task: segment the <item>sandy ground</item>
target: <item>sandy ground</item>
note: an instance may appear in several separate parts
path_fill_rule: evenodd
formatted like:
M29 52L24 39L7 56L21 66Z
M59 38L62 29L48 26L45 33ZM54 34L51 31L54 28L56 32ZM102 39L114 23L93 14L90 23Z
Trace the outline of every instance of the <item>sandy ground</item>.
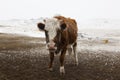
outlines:
M85 39L83 40L78 40L78 49L79 65L77 66L74 65L74 62L72 58L68 55L66 55L65 60L65 67L66 73L64 76L60 76L59 71L59 55L55 56L54 67L54 71L52 72L47 71L48 67L49 55L47 50L45 48L44 39L40 38L29 37L17 35L4 34L0 34L0 80L120 80L120 54L119 47L115 48L116 46L120 46L120 45L118 45L117 41L111 41L107 43L104 43L104 41L98 41L94 40L90 41ZM96 46L100 46L98 47L96 49ZM103 49L107 47L108 49ZM112 48L114 49L116 50L112 50Z

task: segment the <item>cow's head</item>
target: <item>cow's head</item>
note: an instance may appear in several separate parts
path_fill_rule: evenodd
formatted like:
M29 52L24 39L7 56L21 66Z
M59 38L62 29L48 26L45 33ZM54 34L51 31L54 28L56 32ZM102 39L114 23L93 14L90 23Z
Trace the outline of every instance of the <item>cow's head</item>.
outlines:
M51 18L53 19L48 19L44 20L44 23L38 23L38 25L37 25L39 29L45 32L46 39L47 47L50 51L55 51L57 49L57 45L59 44L61 37L61 31L64 31L66 28L66 24L62 21L59 20L55 18Z

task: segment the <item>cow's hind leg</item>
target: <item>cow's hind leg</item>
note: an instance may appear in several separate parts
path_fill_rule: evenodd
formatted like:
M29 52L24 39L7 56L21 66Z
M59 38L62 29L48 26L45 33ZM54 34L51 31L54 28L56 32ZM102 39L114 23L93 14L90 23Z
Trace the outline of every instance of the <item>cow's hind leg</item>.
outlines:
M72 53L73 49L71 45L70 45L66 48L68 48L67 51L68 49L68 54L71 55L72 55Z
M77 46L77 42L75 42L73 46L74 57L75 59L75 64L78 65L78 59Z
M50 52L50 60L49 67L49 71L53 71L52 64L53 66L54 57L54 53L52 52Z
M66 49L64 49L61 51L60 60L60 73L61 75L65 74L64 64L64 60L66 52Z
M70 45L66 48L68 48L68 54L70 55L70 59L73 60L74 60L73 53L73 45Z

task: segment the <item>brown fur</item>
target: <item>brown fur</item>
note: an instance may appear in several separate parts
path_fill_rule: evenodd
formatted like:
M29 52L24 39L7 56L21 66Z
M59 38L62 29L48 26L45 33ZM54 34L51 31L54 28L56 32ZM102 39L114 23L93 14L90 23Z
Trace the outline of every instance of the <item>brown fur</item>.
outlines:
M77 34L78 30L76 21L74 19L66 18L62 16L57 16L53 17L61 21L61 24L64 23L66 24L66 26L65 30L58 30L57 33L58 33L56 37L55 36L54 40L57 44L57 49L55 53L59 53L61 50L60 61L60 66L64 66L64 58L66 53L67 47L69 44L73 44L73 51L76 52L75 48L77 45L77 41L76 43L77 39ZM61 35L60 41L58 43L59 37ZM50 60L53 62L53 59ZM73 54L76 55L76 53ZM54 56L51 57L54 58ZM71 53L72 51L69 52ZM72 49L68 49L70 50ZM62 73L64 73L63 71ZM51 64L52 66L52 63Z
M57 46L61 49L65 48L65 46L66 48L68 44L74 44L72 43L76 42L77 38L77 32L78 30L76 21L74 19L66 18L62 16L56 16L53 18L57 18L57 19L62 21L63 24L64 22L67 26L65 30L61 31L61 41L59 46Z

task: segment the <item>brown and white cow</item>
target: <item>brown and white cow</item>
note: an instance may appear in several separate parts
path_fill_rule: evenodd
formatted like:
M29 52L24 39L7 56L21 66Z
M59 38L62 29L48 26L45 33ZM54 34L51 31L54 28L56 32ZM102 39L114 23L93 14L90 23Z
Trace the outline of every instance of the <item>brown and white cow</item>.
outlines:
M61 53L60 56L60 73L63 74L65 73L64 64L64 59L66 52L67 49L69 54L70 53L71 55L72 51L73 51L76 64L78 65L78 59L76 50L77 44L77 34L78 36L77 32L78 30L76 21L73 19L68 18L61 16L56 16L54 17L49 19L45 19L44 22L45 23L38 23L38 25L37 25L39 29L44 31L45 33L46 39L47 49L49 50L50 56L49 70L52 70L52 66L54 58L54 54Z

